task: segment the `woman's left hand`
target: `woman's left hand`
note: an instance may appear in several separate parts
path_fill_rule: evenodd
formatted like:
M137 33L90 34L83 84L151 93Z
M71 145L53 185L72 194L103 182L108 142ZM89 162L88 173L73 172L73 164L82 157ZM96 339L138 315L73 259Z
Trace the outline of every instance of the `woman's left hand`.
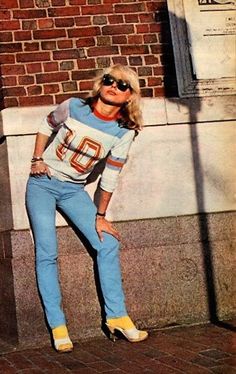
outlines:
M103 241L103 232L109 233L109 234L113 235L116 239L120 240L120 235L118 232L109 221L106 220L105 217L101 217L97 216L96 218L96 222L95 226L100 240Z

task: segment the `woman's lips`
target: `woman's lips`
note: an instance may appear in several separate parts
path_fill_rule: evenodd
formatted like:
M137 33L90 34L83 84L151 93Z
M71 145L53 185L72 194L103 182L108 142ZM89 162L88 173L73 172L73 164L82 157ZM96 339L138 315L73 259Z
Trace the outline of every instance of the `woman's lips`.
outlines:
M113 96L116 96L116 92L115 92L111 90L107 91L107 93Z

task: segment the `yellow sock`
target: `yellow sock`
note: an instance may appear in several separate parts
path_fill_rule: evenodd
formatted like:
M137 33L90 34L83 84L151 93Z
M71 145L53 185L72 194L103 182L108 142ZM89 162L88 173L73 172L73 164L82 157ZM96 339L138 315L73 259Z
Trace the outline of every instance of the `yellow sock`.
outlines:
M56 339L61 339L65 338L69 336L67 328L65 325L61 325L57 327L52 329L53 338Z

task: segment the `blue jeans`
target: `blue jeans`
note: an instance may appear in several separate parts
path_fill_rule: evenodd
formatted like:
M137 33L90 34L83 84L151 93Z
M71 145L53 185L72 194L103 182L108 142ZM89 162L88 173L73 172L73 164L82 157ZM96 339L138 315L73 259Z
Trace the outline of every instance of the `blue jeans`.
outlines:
M56 207L60 208L86 238L97 252L97 262L100 282L104 300L105 311L107 318L121 317L127 315L121 277L119 257L119 243L117 239L108 233L104 233L104 241L100 241L95 228L95 216L97 210L93 202L88 194L84 189L84 185L60 181L55 178L44 175L39 177L30 177L27 184L26 195L26 204L29 217L34 236L36 252L36 272L38 285L45 309L46 316L51 329L65 323L65 317L61 305L61 294L58 277L58 273L57 260L58 254L55 221Z

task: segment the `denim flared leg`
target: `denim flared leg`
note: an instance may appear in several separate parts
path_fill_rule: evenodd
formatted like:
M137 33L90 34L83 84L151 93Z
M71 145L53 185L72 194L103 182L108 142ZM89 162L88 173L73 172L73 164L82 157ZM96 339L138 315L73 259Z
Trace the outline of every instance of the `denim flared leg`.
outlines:
M58 204L63 211L70 219L73 223L83 234L97 252L97 260L99 276L101 287L105 305L104 305L107 318L113 318L127 315L125 300L122 283L119 255L119 241L110 234L104 233L104 240L101 242L95 228L95 224L96 208L88 193L84 190L83 186L74 185L71 183L66 183L70 186L67 186L68 193L63 195ZM72 193L73 189L75 189L76 193Z
M55 224L56 202L58 195L57 190L54 185L54 181L45 176L39 177L30 177L27 184L26 195L26 203L28 215L29 217L34 238L36 255L36 272L38 287L44 304L47 320L51 328L56 327L65 323L65 317L61 307L61 294L58 277L58 273L57 258L58 254L56 232Z

